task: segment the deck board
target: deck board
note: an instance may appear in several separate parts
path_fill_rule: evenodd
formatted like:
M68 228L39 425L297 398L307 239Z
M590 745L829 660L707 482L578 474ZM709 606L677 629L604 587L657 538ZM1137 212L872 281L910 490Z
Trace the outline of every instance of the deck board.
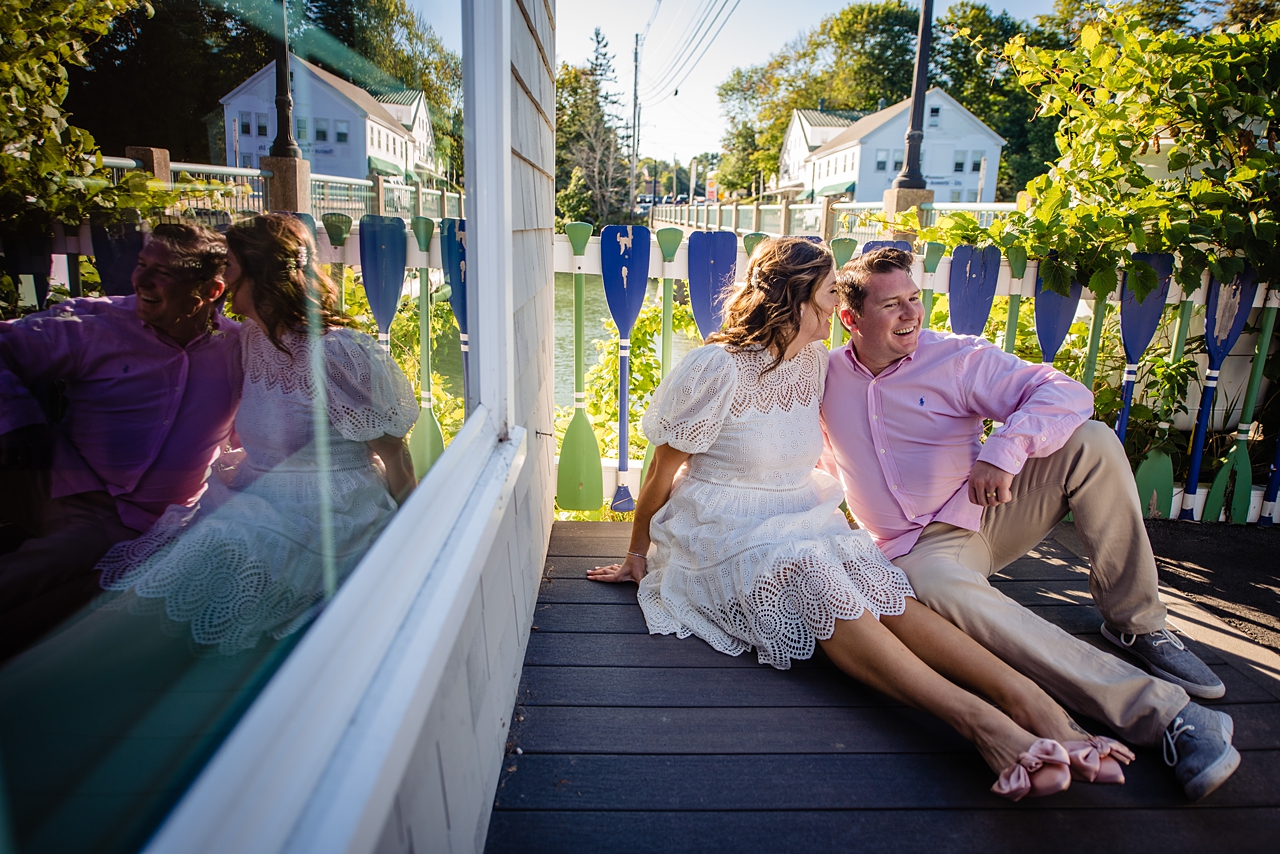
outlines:
M1141 749L1123 787L1077 785L1053 798L1012 804L987 792L992 776L974 749L936 719L900 705L845 677L820 654L783 672L757 663L753 651L731 658L697 639L649 635L631 585L598 585L585 580L586 568L615 560L625 551L630 528L622 523L556 523L553 531L487 841L489 852L766 852L853 849L866 851L1129 851L1271 851L1280 830L1280 691L1259 685L1232 657L1191 636L1189 642L1227 684L1227 696L1212 704L1233 715L1243 766L1224 787L1197 804L1186 802L1156 750ZM1052 537L991 580L1006 595L1087 642L1109 649L1098 631L1101 619L1088 594L1088 564Z

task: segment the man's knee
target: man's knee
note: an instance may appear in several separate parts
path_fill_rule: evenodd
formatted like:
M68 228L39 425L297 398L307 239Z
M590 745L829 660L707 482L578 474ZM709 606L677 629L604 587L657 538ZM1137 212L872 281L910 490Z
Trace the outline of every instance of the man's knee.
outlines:
M1071 454L1079 453L1086 456L1102 459L1106 464L1123 464L1128 467L1127 458L1123 446L1113 430L1104 423L1099 421L1089 420L1080 425L1073 433L1062 450Z
M905 573L915 592L917 600L944 615L949 612L951 606L966 599L971 591L979 586L990 586L982 574L954 560L931 560L903 561L897 564Z

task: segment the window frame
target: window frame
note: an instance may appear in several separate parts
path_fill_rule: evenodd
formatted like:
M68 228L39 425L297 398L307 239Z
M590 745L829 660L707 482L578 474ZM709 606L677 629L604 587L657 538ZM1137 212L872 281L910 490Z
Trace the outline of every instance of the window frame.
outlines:
M875 171L880 172L887 172L890 153L890 149L876 149L875 156L876 156L875 167Z
M953 154L953 174L962 174L966 172L966 166L968 162L968 150L955 150Z
M239 135L244 136L253 136L253 115L252 111L239 111Z
M328 142L328 128L329 120L326 118L314 118L314 132L313 139L317 142Z
M458 434L329 604L253 702L148 843L148 852L299 851L326 849L373 850L430 701L442 681L449 651L468 615L456 604L471 600L497 530L507 514L528 453L526 430L515 423L514 304L512 253L511 4L502 0L462 0L465 187L468 198L485 200L467 211L469 304L487 306L469 318L471 344L469 414Z
M334 140L335 144L349 144L350 136L350 120L334 119Z

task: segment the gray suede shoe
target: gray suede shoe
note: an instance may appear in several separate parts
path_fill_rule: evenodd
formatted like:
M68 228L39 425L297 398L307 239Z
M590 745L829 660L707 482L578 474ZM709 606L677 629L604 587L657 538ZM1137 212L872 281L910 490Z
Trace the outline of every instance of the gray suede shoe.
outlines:
M1163 738L1164 762L1174 768L1175 775L1188 797L1196 801L1212 792L1230 777L1240 764L1240 754L1231 744L1234 726L1230 717L1224 713L1207 709L1192 702L1183 708L1165 730Z
M1215 699L1225 695L1225 686L1206 664L1190 651L1174 633L1166 629L1146 634L1135 635L1115 631L1104 623L1101 628L1102 635L1112 643L1132 653L1142 660L1154 675L1181 687L1190 695L1202 699Z

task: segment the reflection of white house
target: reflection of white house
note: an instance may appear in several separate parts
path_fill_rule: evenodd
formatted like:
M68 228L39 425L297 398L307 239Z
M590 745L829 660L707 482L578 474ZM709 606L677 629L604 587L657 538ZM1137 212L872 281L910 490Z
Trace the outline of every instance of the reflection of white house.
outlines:
M836 133L805 157L803 177L791 182L803 198L845 196L859 202L879 202L902 167L905 147L904 140L910 117L910 98L883 110L867 115ZM944 91L935 87L926 92L925 121L921 160L921 170L937 202L994 202L1003 139Z
M779 170L777 179L778 189L793 196L808 188L806 182L808 171L805 161L809 154L823 145L864 116L864 112L845 110L827 110L821 108L817 110L805 109L794 110L786 132L779 158Z
M375 97L367 91L295 56L291 58L291 89L294 105L295 137L313 172L362 179L373 173L402 177L416 173L438 174L434 137L425 96L421 91L405 90ZM276 133L274 61L221 99L225 114L227 164L253 168L267 155Z

